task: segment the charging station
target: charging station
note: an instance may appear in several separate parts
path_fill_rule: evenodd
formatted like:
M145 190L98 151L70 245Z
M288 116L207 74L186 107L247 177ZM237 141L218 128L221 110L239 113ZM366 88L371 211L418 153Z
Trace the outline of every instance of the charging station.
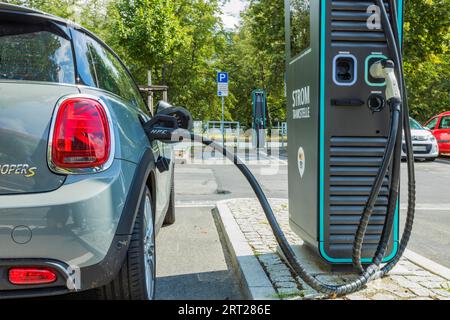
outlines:
M253 137L253 145L255 149L264 148L266 144L266 139L265 130L267 127L267 101L266 92L261 89L255 89L252 93L252 108L253 122L252 120L253 129L256 133Z
M385 153L390 125L390 113L385 94L386 85L384 81L372 77L368 69L377 61L385 59L391 54L380 20L379 7L372 1L331 1L285 0L286 26L287 118L289 129L288 144L290 226L308 245L316 250L325 261L331 264L352 264L352 248L360 219ZM398 199L389 198L390 179L392 172L392 164L381 187L362 247L362 263L370 263L379 243L388 207L397 204L392 232L384 262L388 262L396 255L399 241L399 225ZM401 39L403 20L403 0L398 0L398 34ZM389 1L384 1L386 10L390 14Z

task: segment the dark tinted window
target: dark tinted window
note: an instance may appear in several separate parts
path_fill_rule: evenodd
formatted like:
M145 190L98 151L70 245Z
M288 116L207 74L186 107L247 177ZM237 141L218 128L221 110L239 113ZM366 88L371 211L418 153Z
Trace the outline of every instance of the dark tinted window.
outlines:
M74 65L72 53L71 42L56 31L57 27L53 27L46 25L31 25L6 22L0 22L0 79L16 80L38 81L75 84Z
M87 36L87 46L89 49L89 64L94 66L96 82L97 82L99 88L103 89L116 94L133 105L142 109L145 110L145 105L141 96L134 82L126 70L113 54L97 42Z
M310 0L290 0L290 39L291 57L294 57L298 55L306 49L310 47Z
M73 30L72 32L76 58L77 64L77 70L78 82L84 85L92 87L97 87L94 64L92 62L92 58L86 42L86 38L84 34L80 32Z
M450 116L446 116L442 117L439 127L441 129L450 129Z
M433 119L427 124L426 125L425 127L431 130L434 130L436 126L438 119L437 117Z

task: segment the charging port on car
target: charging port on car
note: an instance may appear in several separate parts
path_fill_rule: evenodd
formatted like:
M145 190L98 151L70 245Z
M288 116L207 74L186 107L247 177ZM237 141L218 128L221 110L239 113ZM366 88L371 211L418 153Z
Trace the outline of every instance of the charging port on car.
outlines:
M348 54L340 54L335 57L333 63L333 79L335 84L341 86L351 86L355 84L357 80L357 61L355 56Z

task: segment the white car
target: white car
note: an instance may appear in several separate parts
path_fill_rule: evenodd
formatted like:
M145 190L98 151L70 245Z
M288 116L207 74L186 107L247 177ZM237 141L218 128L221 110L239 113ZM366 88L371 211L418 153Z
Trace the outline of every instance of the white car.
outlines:
M414 119L410 118L410 122L414 156L415 159L422 159L428 161L434 161L439 155L439 149L437 140L429 130L423 127ZM402 159L406 158L406 146L404 137L403 133L402 154Z

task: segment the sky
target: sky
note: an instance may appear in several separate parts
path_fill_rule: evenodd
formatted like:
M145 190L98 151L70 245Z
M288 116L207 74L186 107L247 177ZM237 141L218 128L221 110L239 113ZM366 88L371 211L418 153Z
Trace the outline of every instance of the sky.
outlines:
M225 4L222 8L223 14L222 13L222 18L225 28L229 29L233 29L238 24L240 20L239 15L241 11L243 11L248 1L244 0L231 0Z

